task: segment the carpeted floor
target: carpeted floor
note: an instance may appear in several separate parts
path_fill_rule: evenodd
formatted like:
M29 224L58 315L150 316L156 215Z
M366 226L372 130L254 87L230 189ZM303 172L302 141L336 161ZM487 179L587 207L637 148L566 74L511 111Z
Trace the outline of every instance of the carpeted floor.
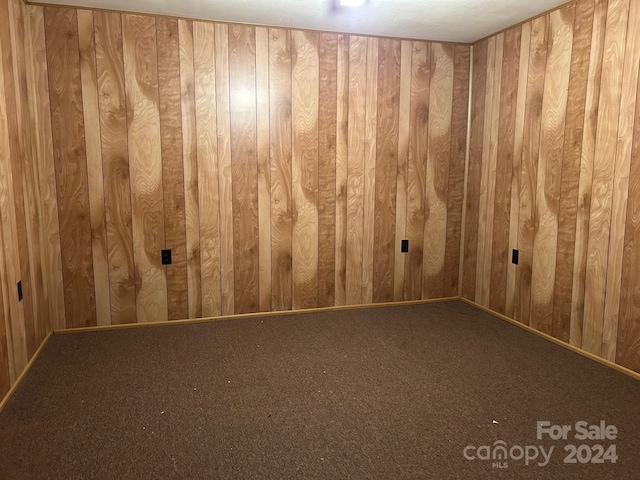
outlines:
M640 478L640 382L548 342L458 301L449 303L243 319L199 324L54 335L0 415L0 479L143 479L286 478L366 479L589 478ZM600 425L601 420L617 428L615 440L576 440L576 421ZM537 420L571 427L566 440L537 439ZM483 457L501 439L511 453L499 466ZM581 461L604 459L604 463L563 463L571 448L574 444ZM540 448L553 449L546 466ZM611 463L612 444L616 449L617 463ZM536 460L518 458L526 452Z

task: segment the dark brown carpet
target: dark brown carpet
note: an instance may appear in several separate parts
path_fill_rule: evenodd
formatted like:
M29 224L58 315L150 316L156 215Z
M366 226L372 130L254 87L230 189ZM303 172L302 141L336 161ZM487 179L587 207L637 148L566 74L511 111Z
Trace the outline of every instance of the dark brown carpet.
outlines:
M458 301L451 303L242 319L212 323L59 335L53 337L0 415L0 479L101 479L318 478L334 479L471 478L640 478L640 382L548 342ZM491 445L501 439L510 447L555 446L548 466L510 458L505 469L494 468L491 461L464 459L464 447ZM577 441L572 430L567 441L535 438L537 420L570 425L582 420L595 424L603 420L619 429L615 441ZM616 445L618 459L615 464L563 464L565 444Z

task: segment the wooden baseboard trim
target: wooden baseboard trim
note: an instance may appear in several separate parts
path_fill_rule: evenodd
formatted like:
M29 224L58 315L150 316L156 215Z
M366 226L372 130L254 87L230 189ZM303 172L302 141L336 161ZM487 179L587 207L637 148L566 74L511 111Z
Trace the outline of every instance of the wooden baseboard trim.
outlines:
M538 336L578 354L597 362L635 379L640 381L640 373L639 373L593 354L582 349L567 343L552 336L537 330L527 325L521 323L504 315L494 311L486 307L480 305L470 300L461 297L460 300L480 310L492 315Z
M40 353L47 343L53 334L53 332L49 332L36 351L25 367L7 393L0 401L0 412L1 412L21 382L37 359Z
M379 308L383 307L413 305L442 303L459 300L459 296L436 299L379 303L323 307L298 310L293 310L262 312L190 319L140 323L135 323L116 325L107 325L62 329L53 331L54 335L111 330L164 326L205 323L246 318L262 318L278 316L284 316L313 313L336 311L345 311L359 309Z

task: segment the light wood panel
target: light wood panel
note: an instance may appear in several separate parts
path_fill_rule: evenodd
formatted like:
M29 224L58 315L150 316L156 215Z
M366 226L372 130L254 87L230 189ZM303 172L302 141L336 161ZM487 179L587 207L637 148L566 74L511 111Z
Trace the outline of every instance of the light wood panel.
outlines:
M215 34L214 25L202 22L193 22L193 47L195 86L195 113L197 137L197 174L201 275L202 316L221 315L221 287L219 202L216 115L216 74L214 56L214 40ZM233 240L233 223L225 225L226 233ZM225 298L229 298L231 289L229 284L225 283Z
M640 370L640 347L638 323L637 273L640 269L638 250L638 193L637 182L640 43L640 5L630 0L581 0L505 32L505 70L500 79L490 72L492 54L495 58L499 35L481 42L473 52L482 55L473 80L485 96L485 103L480 102L481 93L474 92L472 111L471 154L467 206L483 202L491 195L495 195L494 226L491 239L493 275L489 300L476 290L487 285L486 262L481 265L480 252L486 247L489 227L484 214L476 216L471 207L467 212L467 232L472 232L465 242L465 264L462 295L499 313L505 304L506 314L558 339L636 371ZM484 134L483 143L491 139L490 124L504 118L498 137L498 167L494 177L483 174L480 190L475 186L474 171L492 172L485 164L492 146L479 148L479 132ZM512 41L506 42L506 36L520 36L520 71L516 79L506 75ZM507 268L506 300L503 296L502 274L512 248L520 249L519 265ZM501 199L511 198L511 211L507 218L499 207ZM505 180L507 163L516 169L509 180ZM508 157L513 150L514 158L501 167L501 159ZM484 67L484 48L489 49L488 66ZM501 96L496 109L494 92ZM507 133L508 123L516 129ZM479 119L485 118L482 130Z
M317 33L294 32L292 34L292 91L291 95L292 121L292 179L293 201L292 265L293 277L293 309L317 307L318 283L318 112L319 76L318 39Z
M160 254L165 245L163 205L161 139L158 91L158 72L155 23L154 18L136 15L123 15L122 19L125 86L127 101L127 121L131 194L137 318L142 322L168 320L166 271L161 264Z

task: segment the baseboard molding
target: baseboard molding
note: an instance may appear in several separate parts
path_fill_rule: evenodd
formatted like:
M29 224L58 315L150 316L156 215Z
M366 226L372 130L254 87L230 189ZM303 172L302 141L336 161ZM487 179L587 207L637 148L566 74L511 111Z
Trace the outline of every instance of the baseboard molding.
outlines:
M470 300L461 297L460 300L476 308L492 315L549 341L567 349L615 370L631 377L640 381L640 373L634 371L586 351L533 328L492 310L486 307L480 305Z
M47 343L53 334L53 332L49 332L25 367L7 393L0 401L0 412L1 412L9 400L12 395L37 359L40 353Z
M54 330L54 335L110 330L164 326L205 323L245 318L264 318L268 317L293 315L334 311L346 311L358 309L365 309L395 306L429 304L442 303L460 300L460 297L445 297L445 298L421 300L378 303L324 307L304 309L236 314L231 315L178 320L110 325L102 325L98 326L61 329Z

